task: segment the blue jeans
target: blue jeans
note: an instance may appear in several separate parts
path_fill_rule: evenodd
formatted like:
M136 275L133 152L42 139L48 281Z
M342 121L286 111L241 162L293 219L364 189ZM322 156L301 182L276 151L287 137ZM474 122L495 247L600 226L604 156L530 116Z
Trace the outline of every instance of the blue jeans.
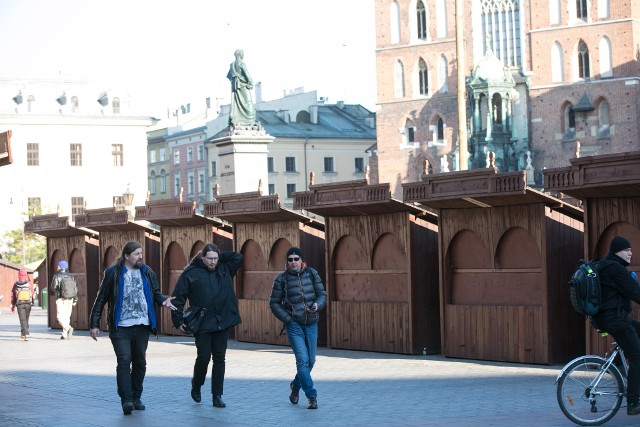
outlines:
M314 387L313 381L310 374L315 363L316 355L318 331L318 327L317 323L305 326L299 324L292 319L286 326L288 338L295 356L296 361L297 373L292 383L292 387L297 390L301 388L307 397L317 397L317 392Z
M118 327L116 331L109 332L109 334L117 359L116 376L117 382L117 390L122 403L140 398L143 391L143 383L146 371L146 353L149 337L149 326L143 325L126 327Z

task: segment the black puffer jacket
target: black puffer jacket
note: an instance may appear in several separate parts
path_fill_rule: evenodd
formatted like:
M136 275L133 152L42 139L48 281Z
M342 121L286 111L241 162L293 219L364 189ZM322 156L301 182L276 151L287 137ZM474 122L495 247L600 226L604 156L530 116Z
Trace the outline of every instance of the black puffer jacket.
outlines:
M121 289L123 286L122 268L126 268L123 261L120 260L105 270L104 276L90 314L89 323L90 329L99 328L100 320L105 304L108 304L107 316L109 331L115 331L117 328L117 319L120 315L121 299ZM161 304L167 299L160 291L160 286L156 276L152 269L146 265L142 264L140 268L143 278L144 291L147 302L150 324L150 328L153 333L157 335L155 311L153 303Z
M614 254L608 254L605 258L598 263L598 272L600 276L601 290L601 307L599 313L593 317L593 323L595 327L604 330L620 321L624 321L632 310L631 300L640 304L640 287L637 281L632 278L630 273L625 267L629 264L621 258Z
M179 277L172 295L175 299L171 302L178 309L172 312L172 322L176 328L183 324L183 310L187 299L191 308L206 307L206 312L198 333L221 331L241 323L237 299L233 287L232 279L241 266L243 258L240 253L232 252L221 252L215 270L210 271L199 256L195 257Z
M319 313L326 305L327 296L320 277L317 271L303 264L301 270L297 272L288 269L278 275L274 280L270 301L270 307L275 316L280 320L286 324L293 320L302 325L309 325L317 322L319 318ZM314 303L317 304L317 310L314 312L307 311Z

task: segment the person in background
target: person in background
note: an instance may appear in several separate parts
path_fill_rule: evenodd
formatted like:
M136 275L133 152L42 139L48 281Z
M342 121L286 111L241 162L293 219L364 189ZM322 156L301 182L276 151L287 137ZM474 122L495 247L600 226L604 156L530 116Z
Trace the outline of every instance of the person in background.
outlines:
M237 300L233 286L233 278L242 265L243 255L236 252L221 252L216 244L206 244L200 252L190 262L178 279L173 294L174 304L178 309L171 314L173 323L181 332L187 332L187 326L184 322L183 309L187 299L191 310L204 309L204 313L197 332L193 330L197 352L191 383L191 397L197 403L201 402L201 387L205 381L209 364L209 360L213 360L211 379L212 405L221 409L227 406L222 399L224 390L225 358L230 328L241 323Z
M627 415L640 415L640 323L631 317L632 309L632 300L640 305L640 287L629 271L625 268L630 264L632 255L631 244L627 239L615 235L610 244L608 255L597 263L597 270L600 276L601 290L601 309L591 320L594 327L602 331L608 332L621 347L629 361L627 396Z
M21 338L24 342L29 340L29 319L32 306L33 285L29 280L27 271L25 269L21 268L18 273L18 281L14 283L11 294L11 309L13 313L17 308L21 329Z
M142 249L139 243L131 241L124 245L121 256L114 264L106 269L89 318L90 336L96 341L100 333L99 326L103 308L107 304L107 316L110 339L117 359L116 376L118 393L121 399L122 410L125 415L130 415L133 410L144 410L145 406L141 400L146 369L146 354L150 331L157 335L154 302L172 310L176 309L169 298L161 294L157 277L150 267L142 263Z
M70 324L72 311L77 302L77 288L75 295L69 294L66 290L70 281L74 281L72 286L75 286L75 280L71 275L69 271L69 266L67 260L61 260L57 266L57 272L54 274L51 285L51 291L56 299L56 307L57 319L62 328L61 339L71 339L73 334L74 329Z
M290 384L291 393L289 397L290 403L297 404L299 400L299 391L301 387L309 401L307 409L318 409L317 392L312 381L311 372L315 364L317 344L319 312L325 307L327 296L318 272L312 268L307 266L303 259L303 253L299 248L293 247L288 250L285 270L275 278L270 299L270 307L275 316L284 323L291 346L295 356L297 372Z

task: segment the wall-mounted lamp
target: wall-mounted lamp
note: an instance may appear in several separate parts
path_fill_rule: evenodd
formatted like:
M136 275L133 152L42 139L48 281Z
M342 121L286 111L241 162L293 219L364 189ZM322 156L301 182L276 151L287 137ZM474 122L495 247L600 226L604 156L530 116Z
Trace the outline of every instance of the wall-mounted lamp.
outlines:
M108 97L106 92L102 92L97 100L98 103L103 107L107 106L109 102Z
M21 91L19 91L17 95L12 98L13 101L18 105L20 105L23 101L23 97Z
M67 101L67 98L64 91L63 94L56 99L57 102L62 106L66 105Z

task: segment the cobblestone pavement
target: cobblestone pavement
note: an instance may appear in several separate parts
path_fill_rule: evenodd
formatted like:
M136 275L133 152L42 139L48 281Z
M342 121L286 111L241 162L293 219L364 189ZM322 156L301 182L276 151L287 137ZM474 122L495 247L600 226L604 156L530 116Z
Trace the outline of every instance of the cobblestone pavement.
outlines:
M441 356L411 356L320 348L313 374L318 392L319 410L307 410L303 394L297 406L288 401L289 384L295 369L294 357L288 347L229 341L224 399L228 408L213 408L208 397L209 377L203 388L203 403L197 404L190 399L190 381L196 349L191 337L162 337L150 339L147 355L147 370L143 400L148 409L123 416L116 391L115 358L108 335L104 333L95 343L85 331L76 331L72 340L59 340L60 331L47 329L45 310L35 307L31 316L31 340L21 342L17 315L5 309L0 316L0 426L211 426L271 426L290 425L337 426L573 426L559 410L556 400L554 381L560 367L448 359ZM640 417L629 417L623 408L607 426L640 426Z

